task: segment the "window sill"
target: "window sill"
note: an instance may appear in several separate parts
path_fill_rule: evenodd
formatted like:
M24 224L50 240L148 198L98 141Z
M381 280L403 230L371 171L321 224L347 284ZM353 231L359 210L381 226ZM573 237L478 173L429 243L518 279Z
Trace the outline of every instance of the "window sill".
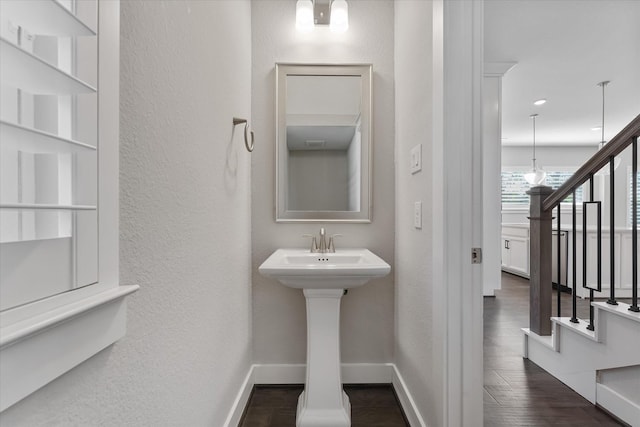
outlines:
M139 289L137 285L115 287L54 309L10 324L2 324L0 330L0 411L4 410L110 345L125 335L126 327L126 304L125 297Z

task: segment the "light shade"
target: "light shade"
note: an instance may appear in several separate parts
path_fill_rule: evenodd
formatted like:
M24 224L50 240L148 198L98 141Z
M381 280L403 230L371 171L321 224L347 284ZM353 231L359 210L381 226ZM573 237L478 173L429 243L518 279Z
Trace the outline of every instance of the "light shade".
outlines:
M314 25L314 13L312 0L297 0L296 7L296 27L299 31L304 32L309 32L313 29Z
M334 0L331 5L330 28L331 32L343 32L347 31L348 27L348 6L346 0Z
M525 180L532 186L541 185L544 181L546 177L546 172L541 168L537 166L535 160L533 160L532 165L532 170L524 174Z

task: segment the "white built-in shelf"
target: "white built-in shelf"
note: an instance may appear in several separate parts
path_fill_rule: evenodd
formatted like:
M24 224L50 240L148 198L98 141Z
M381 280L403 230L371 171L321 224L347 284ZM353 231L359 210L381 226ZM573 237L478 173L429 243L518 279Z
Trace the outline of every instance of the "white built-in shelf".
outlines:
M70 205L48 204L38 204L16 203L5 203L0 205L0 209L14 209L37 210L65 210L80 211L95 210L98 208L94 205Z
M0 0L0 15L5 16L10 16L12 24L21 26L34 35L59 36L93 36L97 33L56 0L48 0L39 2L20 0Z
M0 144L4 147L9 147L17 149L23 149L28 146L31 151L38 153L72 153L84 151L96 151L96 147L75 140L64 138L54 134L2 120L0 120Z
M30 93L44 95L48 94L55 95L61 95L95 93L96 89L90 85L25 50L4 38L0 38L0 55L3 59L0 63L0 72L3 84L22 89Z

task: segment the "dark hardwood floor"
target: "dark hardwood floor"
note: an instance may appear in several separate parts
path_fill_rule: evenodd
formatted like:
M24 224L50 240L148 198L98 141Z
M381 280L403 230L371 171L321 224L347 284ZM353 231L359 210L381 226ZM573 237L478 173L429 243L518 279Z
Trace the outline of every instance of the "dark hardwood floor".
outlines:
M406 421L391 385L345 385L344 389L350 399L352 411L352 427L405 427L409 425ZM303 390L303 385L277 386L261 386L257 385L254 389L240 427L294 427L298 397Z
M521 329L529 324L529 281L503 272L502 279L502 289L496 292L496 297L484 298L484 423L485 427L542 426L619 426L623 425L579 395L532 362L522 358L523 339ZM578 298L578 318L589 320L589 301ZM571 294L562 294L562 316L571 316ZM554 296L554 315L557 301Z
M484 298L484 427L548 426L572 426L589 427L624 426L608 414L596 407L532 362L522 358L523 339L521 329L529 324L529 281L503 272L502 290L496 292L496 298ZM352 406L352 427L383 427L408 426L391 385L345 385L345 391L349 395ZM255 386L240 427L295 427L295 416L298 397L303 389L302 385L285 386ZM589 319L589 302L578 298L578 318ZM562 294L562 316L571 316L571 295ZM554 313L556 305L554 292Z

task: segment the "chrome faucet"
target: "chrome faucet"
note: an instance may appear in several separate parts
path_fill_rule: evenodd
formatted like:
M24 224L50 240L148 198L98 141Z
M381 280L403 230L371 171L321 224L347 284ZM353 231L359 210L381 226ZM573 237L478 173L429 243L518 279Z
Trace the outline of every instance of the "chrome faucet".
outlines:
M329 237L328 243L326 237L326 231L323 226L320 230L319 239L319 243L315 236L308 234L304 234L303 237L308 237L312 239L311 242L310 253L335 253L334 237L341 236L341 234L335 234Z
M325 253L329 250L327 250L326 233L325 228L321 227L323 228L320 228L320 236L318 248L318 252L321 253Z

